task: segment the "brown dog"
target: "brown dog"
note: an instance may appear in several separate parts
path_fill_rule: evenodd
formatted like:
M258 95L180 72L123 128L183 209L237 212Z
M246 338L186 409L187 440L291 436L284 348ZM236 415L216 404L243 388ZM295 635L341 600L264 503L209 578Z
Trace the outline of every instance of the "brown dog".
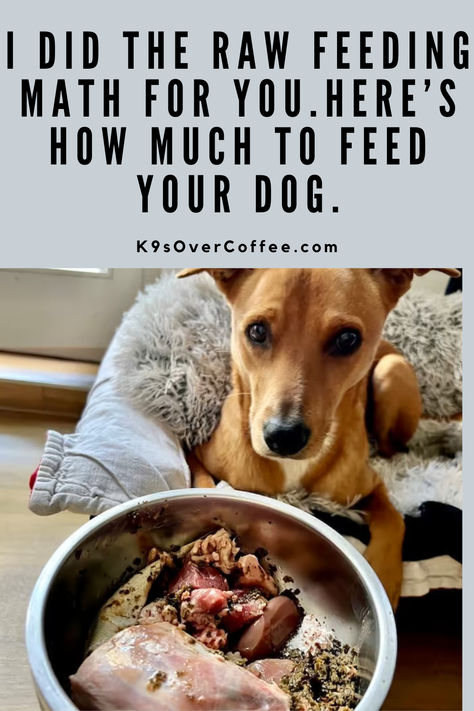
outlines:
M405 445L415 431L421 412L421 400L413 369L394 347L380 339L385 318L411 283L414 274L423 275L427 269L208 269L230 304L232 312L232 341L231 345L233 390L224 402L220 423L208 442L196 448L189 458L196 485L214 485L210 476L225 480L238 489L273 494L300 486L346 505L357 502L367 513L371 539L365 554L382 582L394 607L400 598L404 520L390 502L384 485L368 463L367 408L380 451L388 456ZM205 270L187 268L177 276L183 277ZM455 269L441 269L452 276L459 274Z

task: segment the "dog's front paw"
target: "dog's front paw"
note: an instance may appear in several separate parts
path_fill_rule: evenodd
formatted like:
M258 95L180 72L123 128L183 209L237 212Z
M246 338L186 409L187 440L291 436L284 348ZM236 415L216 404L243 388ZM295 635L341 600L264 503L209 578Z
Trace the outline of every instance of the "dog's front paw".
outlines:
M193 471L192 478L192 488L215 488L216 484L212 476L205 472L200 472L194 473Z

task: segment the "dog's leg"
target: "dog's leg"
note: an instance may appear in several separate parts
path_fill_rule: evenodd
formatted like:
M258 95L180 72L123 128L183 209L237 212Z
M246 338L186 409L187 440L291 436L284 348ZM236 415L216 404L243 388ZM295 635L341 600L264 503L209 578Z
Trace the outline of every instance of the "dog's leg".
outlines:
M371 414L369 426L377 440L379 451L383 456L391 456L398 451L403 450L417 428L422 409L421 399L415 373L412 367L400 353L388 342L382 341L377 354L375 365L372 372L371 379L369 410Z
M192 487L197 488L215 488L215 482L213 478L198 459L193 451L186 454L186 459L191 472Z
M379 480L374 490L364 501L363 507L367 515L371 539L364 554L366 558L376 572L386 591L393 608L396 609L400 595L402 579L402 547L405 529L403 517L395 508L391 502L384 484Z

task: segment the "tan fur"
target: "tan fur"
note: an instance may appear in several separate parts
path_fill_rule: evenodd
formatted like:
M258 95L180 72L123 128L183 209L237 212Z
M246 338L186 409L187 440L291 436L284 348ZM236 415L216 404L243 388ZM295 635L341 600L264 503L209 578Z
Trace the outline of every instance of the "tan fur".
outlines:
M379 452L384 456L391 456L410 440L416 430L422 411L422 405L413 368L391 345L383 342L382 346L383 352L378 354L378 359L372 372L371 382L372 388L372 400L371 405L374 412L372 428L378 443Z
M397 604L400 592L402 571L401 549L404 532L403 519L390 502L383 484L368 464L368 442L366 426L367 391L371 393L370 409L374 430L382 452L387 455L404 446L415 430L421 413L421 401L413 369L391 345L381 340L382 328L387 314L410 285L414 272L424 273L429 270L397 269L325 269L303 270L282 269L244 270L209 270L232 307L232 391L224 403L220 422L210 440L193 451L190 465L197 475L196 483L210 484L209 473L239 489L274 494L297 484L346 505L363 499L372 538L365 555L381 579L393 605ZM268 449L262 434L264 421L281 411L302 413L312 433L302 452L283 462ZM326 346L336 331L349 327L360 329L363 336L362 347L349 357L333 357ZM271 325L272 341L270 349L255 348L244 334L248 323L263 319ZM201 270L189 268L178 276L187 276Z

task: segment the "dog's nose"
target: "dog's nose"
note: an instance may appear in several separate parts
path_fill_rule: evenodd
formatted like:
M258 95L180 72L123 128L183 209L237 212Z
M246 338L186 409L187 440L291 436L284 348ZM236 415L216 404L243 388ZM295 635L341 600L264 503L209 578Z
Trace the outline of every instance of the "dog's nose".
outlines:
M271 451L283 457L294 455L303 449L309 440L310 433L309 429L302 420L288 419L283 419L276 417L266 421L263 427L263 435L265 442Z

